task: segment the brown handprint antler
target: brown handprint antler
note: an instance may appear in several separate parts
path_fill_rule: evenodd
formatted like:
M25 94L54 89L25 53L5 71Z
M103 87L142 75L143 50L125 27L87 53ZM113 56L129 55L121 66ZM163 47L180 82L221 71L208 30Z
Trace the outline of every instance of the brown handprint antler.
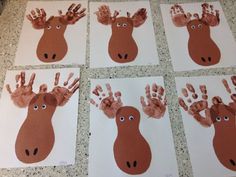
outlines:
M159 119L160 118L164 116L166 109L166 99L165 97L163 101L164 92L164 88L162 86L158 86L155 82L152 86L152 95L151 93L151 89L149 84L148 84L145 89L146 91L147 104L144 100L144 99L143 95L140 99L144 113L148 115L150 117Z
M139 27L140 26L146 21L147 17L147 12L145 8L142 8L140 9L136 12L135 13L131 18L133 22L133 26L135 27ZM127 14L129 18L129 13L127 13Z
M46 17L46 11L45 13L44 9L35 8L37 9L35 10L31 10L31 13L27 15L26 16L28 20L32 23L33 28L38 29L43 29L45 26L47 22Z
M183 9L180 5L176 4L172 6L170 12L172 20L175 26L180 27L186 26L187 24L191 19L192 15L189 13L185 14L185 13Z
M109 6L105 5L100 6L98 9L99 10L94 13L98 16L97 17L98 22L99 22L105 25L108 25L115 21L116 18L119 14L119 12L115 10L112 17Z
M219 25L220 20L219 15L219 10L216 10L214 11L213 5L209 5L208 3L203 3L202 6L202 16L201 20L203 21L210 26L215 26Z
M99 107L99 109L101 109L108 118L115 118L117 110L121 107L122 107L123 104L121 100L121 93L118 91L113 94L110 84L106 84L106 87L108 95L105 94L101 86L99 85L98 84L94 90L93 89L93 94L97 96L99 98L100 102L99 104L97 103L92 99L90 100L91 104L96 105L94 106Z
M82 8L84 9L80 10L81 6L81 4L75 5L77 4L72 3L74 4L71 4L69 8L68 9L68 10L64 16L61 10L58 11L61 18L61 21L66 24L74 24L80 19L86 15L85 13L86 9L87 8Z
M210 113L210 109L208 106L208 99L207 90L205 85L200 85L199 88L201 92L202 96L201 100L197 101L196 101L192 103L192 100L197 100L198 96L192 84L186 84L186 88L183 88L182 91L183 96L187 99L188 104L192 104L189 106L185 103L184 99L180 97L179 100L179 105L192 116L193 116L194 119L199 122L202 126L207 127L211 126L212 122ZM203 116L199 113L203 111L204 111L205 116ZM192 99L191 99L189 95L191 92ZM213 102L215 103L215 98L213 98Z
M35 73L34 73L31 75L29 83L26 86L25 83L25 72L22 72L18 75L16 75L16 88L13 92L11 89L9 84L6 85L6 88L9 93L14 104L19 107L24 108L22 107L27 107L32 98L37 94L33 92L32 84L33 85L35 77ZM19 83L20 81L20 85Z

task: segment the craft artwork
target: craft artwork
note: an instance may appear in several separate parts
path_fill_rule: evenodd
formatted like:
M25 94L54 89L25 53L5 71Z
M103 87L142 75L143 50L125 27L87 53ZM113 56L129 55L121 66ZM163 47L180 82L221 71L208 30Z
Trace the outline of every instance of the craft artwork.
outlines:
M177 27L185 27L186 25L189 34L188 47L189 54L193 61L197 64L203 66L209 66L214 65L220 62L221 54L219 47L217 45L211 37L211 32L210 27L214 27L220 24L219 12L218 10L214 10L213 5L209 5L208 3L203 3L202 6L202 14L201 19L197 13L193 14L194 20L190 18L193 16L189 13L185 13L183 9L180 5L176 4L172 6L170 12L173 24Z
M113 14L113 17L110 11L109 6L105 5L102 5L102 7L101 5L96 13L98 22L99 22L104 25L111 25L112 33L112 34L109 41L108 48L108 52L112 60L118 63L126 63L134 61L136 57L138 54L138 47L132 35L133 29L143 25L147 18L147 13L145 8L140 9L132 15L128 12L126 17L117 17L119 14L119 12L115 10Z
M196 92L194 87L190 83L186 85L186 88L183 88L182 91L184 98L179 98L179 103L181 107L201 125L204 127L209 127L214 126L215 134L213 140L213 146L217 157L220 163L229 170L236 171L236 150L235 152L236 144L235 138L236 132L236 128L235 123L236 119L235 114L236 116L236 95L230 87L228 81L225 79L223 79L222 82L227 91L231 96L232 102L225 104L222 100L220 96L214 96L212 99L212 106L210 106L208 99L208 95L206 85L201 85L199 86L201 93L201 99ZM236 87L236 75L231 77L232 84ZM183 100L186 99L187 103Z
M67 80L64 82L63 86L58 86L60 75L59 71L55 76L54 87L52 91L48 92L46 84L42 84L39 89L39 93L34 93L32 89L36 75L34 72L31 76L28 84L25 84L25 72L22 72L18 75L16 75L16 89L12 91L9 84L6 85L7 90L9 93L13 102L17 107L22 108L26 108L27 106L28 111L27 116L18 133L15 144L15 149L16 155L19 160L24 163L34 163L39 162L47 158L51 151L54 145L55 137L52 121L53 116L56 110L57 106L64 106L79 87L78 80L79 82L79 78L77 78L68 86L69 80L73 77L73 73L70 73Z
M64 34L67 27L67 25L72 25L76 23L78 21L85 16L85 13L86 9L84 8L81 9L81 4L76 5L75 3L71 4L66 13L67 14L63 14L61 10L59 10L59 16L52 16L47 19L45 10L36 8L36 10L32 10L31 12L32 13L27 15L28 20L31 22L34 29L41 29L45 30L41 38L38 43L37 52L37 56L40 61L47 63L61 61L67 53L68 48L67 43L64 37Z
M141 117L140 116L140 111L136 108L132 106L128 106L124 105L121 99L122 94L118 91L114 93L113 92L110 84L106 84L107 93L103 90L102 86L98 85L96 87L93 91L93 93L100 101L100 103L96 103L92 98L91 103L100 109L107 117L111 119L115 119L118 131L116 139L113 146L113 151L115 160L118 167L124 172L131 175L135 175L142 174L147 171L150 165L152 159L152 155L150 147L148 142L143 136L140 131L139 126ZM153 85L151 90L150 85L146 85L146 95L147 103L145 102L145 98L141 96L140 100L144 113L149 117L159 119L163 117L165 113L166 109L166 101L163 97L164 93L164 89L156 84Z

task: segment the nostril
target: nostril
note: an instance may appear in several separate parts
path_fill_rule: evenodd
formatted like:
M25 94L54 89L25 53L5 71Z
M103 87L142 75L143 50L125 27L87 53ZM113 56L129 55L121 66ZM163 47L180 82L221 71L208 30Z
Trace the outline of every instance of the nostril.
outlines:
M129 169L131 166L128 160L126 163Z
M208 57L208 61L211 62L211 57Z
M204 57L201 57L201 59L203 62L207 62L206 61Z
M128 58L128 54L125 54L124 58L127 59Z
M134 167L138 166L137 165L137 161L134 161L133 164Z
M25 149L25 152L28 157L30 154L29 150L27 149Z
M46 53L45 52L44 56L47 60L48 57L48 54Z
M36 155L38 152L38 148L35 148L33 154L34 155Z
M234 166L236 165L234 160L230 159L230 163Z
M118 56L121 60L122 59L122 55L120 54L118 54Z
M52 59L55 59L56 58L56 54L53 54Z

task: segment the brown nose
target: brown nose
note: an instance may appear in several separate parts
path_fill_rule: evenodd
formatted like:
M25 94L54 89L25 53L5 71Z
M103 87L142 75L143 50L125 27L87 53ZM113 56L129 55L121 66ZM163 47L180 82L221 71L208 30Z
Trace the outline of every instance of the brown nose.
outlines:
M39 149L37 147L33 149L25 149L25 153L26 157L29 156L27 157L32 156L30 157L35 156L38 154Z
M136 160L132 162L128 161L127 160L126 164L128 168L133 168L137 167L137 161Z

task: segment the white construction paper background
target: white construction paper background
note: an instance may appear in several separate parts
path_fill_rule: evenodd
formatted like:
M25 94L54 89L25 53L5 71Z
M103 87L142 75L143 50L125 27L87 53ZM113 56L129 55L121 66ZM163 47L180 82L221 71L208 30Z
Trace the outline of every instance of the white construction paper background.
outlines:
M20 108L14 105L13 101L11 100L10 95L5 88L6 84L10 84L12 91L15 89L15 76L22 71L8 71L5 78L4 87L2 91L0 103L1 116L0 123L0 157L0 167L8 168L9 167L17 167L40 166L50 166L65 165L74 164L75 160L76 137L77 129L77 122L78 106L79 92L77 91L73 94L68 103L63 106L58 106L53 116L52 121L53 126L55 135L55 142L52 150L46 159L40 162L31 164L25 164L18 160L15 153L15 143L18 132L27 115L27 108ZM74 78L79 76L79 68L71 68L69 69L56 69L30 70L26 71L26 82L27 84L32 73L36 73L35 80L33 86L33 92L38 93L40 84L46 83L48 87L48 91L51 91L54 85L54 78L56 72L61 72L59 83L63 87L63 82L68 78L69 73L73 72L74 74L73 78L70 80L69 85L74 79Z
M90 68L98 68L119 66L136 65L158 65L159 63L158 53L157 53L155 37L153 26L152 18L149 1L137 1L133 2L91 2L90 5ZM146 8L147 12L147 18L144 24L138 27L133 29L133 37L138 47L138 54L135 60L131 62L127 63L118 63L113 61L110 57L108 51L108 45L112 32L111 25L103 25L97 21L97 15L93 13L99 10L97 8L104 4L109 6L112 14L116 9L120 13L118 17L127 16L127 12L131 12L131 17L138 9L142 8Z
M43 1L45 2L39 1L28 1L24 17L23 26L22 28L15 59L15 65L23 65L21 66L30 65L39 65L60 64L85 64L86 47L87 25L88 10L87 6L87 1ZM38 43L43 33L44 28L38 30L33 28L30 21L25 16L30 13L31 10L35 10L35 8L43 8L47 15L47 20L51 16L58 16L58 10L62 10L63 14L66 14L68 7L73 3L77 3L75 4L81 3L81 9L86 8L86 16L80 19L79 21L72 25L67 25L67 28L64 34L64 36L68 46L68 50L66 55L61 61L48 63L43 62L39 60L36 54Z
M215 132L213 125L211 127L207 128L202 127L197 121L180 107L181 112L183 119L184 127L187 140L188 149L190 154L190 158L192 165L194 177L231 177L236 176L236 172L230 170L223 166L218 160L213 147L213 139ZM234 92L234 88L230 78L232 76L210 76L208 77L178 77L175 79L176 81L178 96L183 98L181 91L182 88L186 88L186 83L191 83L194 87L196 92L201 98L200 94L199 85L205 84L207 88L209 99L208 97L209 103L208 101L210 107L212 105L211 100L214 96L220 96L225 104L232 102L229 95L226 90L222 82L222 79L227 79L228 83Z
M236 44L234 38L226 20L224 13L221 6L219 2L208 2L213 5L215 9L219 10L220 18L220 24L214 27L210 27L211 38L212 38L219 48L221 52L221 58L219 63L215 65L211 66L202 66L197 64L193 61L189 55L188 48L188 44L189 34L186 27L177 27L173 24L170 13L170 9L173 4L161 4L161 8L162 16L168 44L170 54L174 70L177 71L183 71L201 69L213 68L224 67L235 66L235 56ZM189 12L192 14L197 12L201 18L202 10L201 3L187 3L183 4L179 4L184 8L185 13Z
M106 91L105 84L109 82L113 91L120 91L122 95L121 98L124 106L132 106L136 108L140 111L140 131L144 138L146 139L150 146L152 154L152 160L149 169L144 173L140 175L136 175L134 176L147 177L177 177L178 175L177 163L175 153L170 122L167 108L165 115L160 119L149 118L142 110L140 100L140 96L145 96L145 86L148 84L153 84L154 82L164 87L164 85L162 77L147 77L145 78L137 78L115 79L110 80L106 79L91 80L91 90L93 90L99 83ZM117 135L117 129L115 119L108 119L103 112L90 103L90 133L91 131L89 150L89 177L106 177L110 176L115 177L130 177L135 175L129 175L120 170L116 164L113 153L113 144ZM97 101L95 95L93 95L91 91L91 98Z

